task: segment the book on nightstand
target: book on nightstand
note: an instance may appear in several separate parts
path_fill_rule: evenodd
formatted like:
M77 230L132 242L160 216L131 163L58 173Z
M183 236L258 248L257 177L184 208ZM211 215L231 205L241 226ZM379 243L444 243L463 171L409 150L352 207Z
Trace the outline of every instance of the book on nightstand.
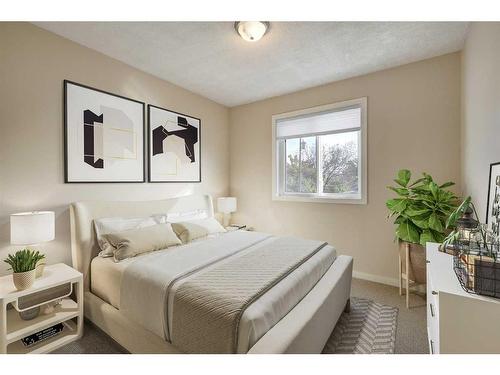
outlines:
M233 231L246 229L246 225L232 224L227 227L226 228L227 231Z
M25 347L28 347L50 338L58 334L62 331L64 327L62 323L58 323L58 324L35 333L21 339L22 342Z

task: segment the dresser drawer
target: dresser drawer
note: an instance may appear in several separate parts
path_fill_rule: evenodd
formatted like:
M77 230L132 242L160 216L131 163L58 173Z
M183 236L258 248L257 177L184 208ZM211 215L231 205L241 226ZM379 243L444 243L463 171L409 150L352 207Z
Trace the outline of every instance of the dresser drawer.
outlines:
M434 354L439 353L439 300L438 295L434 288L434 284L433 276L432 267L429 263L427 266L427 297L426 301L427 323L427 330L429 346L429 353Z

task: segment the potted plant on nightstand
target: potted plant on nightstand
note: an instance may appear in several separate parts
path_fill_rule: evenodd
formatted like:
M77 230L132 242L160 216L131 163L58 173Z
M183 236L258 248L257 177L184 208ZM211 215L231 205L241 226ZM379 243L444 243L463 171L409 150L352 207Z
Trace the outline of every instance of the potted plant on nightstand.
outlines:
M39 253L39 251L36 251L26 248L17 252L13 255L9 253L8 257L3 261L9 264L13 272L13 280L15 287L19 290L25 290L32 286L35 280L37 263L46 257L44 255Z
M396 193L399 197L387 200L386 205L390 212L388 217L395 217L394 223L396 227L396 238L400 244L400 254L405 251L408 245L410 255L409 263L411 267L406 273L410 279L420 284L426 282L425 261L425 248L426 242L442 242L445 238L447 233L446 224L447 219L454 211L458 205L458 197L447 188L454 185L453 181L438 185L429 174L424 173L421 178L411 182L411 174L409 170L404 169L399 171L395 180L396 186L387 187Z

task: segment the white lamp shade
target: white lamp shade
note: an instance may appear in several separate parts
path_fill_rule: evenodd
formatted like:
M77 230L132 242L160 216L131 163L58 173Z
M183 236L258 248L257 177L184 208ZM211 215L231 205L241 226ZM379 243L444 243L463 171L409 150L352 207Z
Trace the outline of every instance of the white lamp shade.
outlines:
M237 199L234 197L220 197L222 198L218 198L217 203L218 211L222 213L228 214L229 213L236 212L237 208Z
M50 241L55 238L55 215L53 211L36 211L34 212L28 212L13 214L10 217L11 232L10 241L12 245L24 245L35 244Z

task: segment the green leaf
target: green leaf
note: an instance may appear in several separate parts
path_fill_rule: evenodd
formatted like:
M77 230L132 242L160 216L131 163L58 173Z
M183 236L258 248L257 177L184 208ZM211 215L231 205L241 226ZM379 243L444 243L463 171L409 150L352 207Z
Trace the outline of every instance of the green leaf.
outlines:
M395 219L394 224L399 224L405 220L405 217L404 217L400 215L401 216L399 216Z
M406 187L407 187L411 177L411 173L409 170L405 169L398 170L397 181L401 186Z
M422 229L428 229L429 227L429 222L428 217L423 218L421 217L419 218L411 218L411 221L418 227Z
M448 182L447 182L439 186L440 189L442 189L455 185L455 183L450 181Z
M420 178L416 180L411 184L410 183L409 187L414 187L419 184L427 180L424 178Z
M388 186L389 189L395 192L400 195L405 196L409 195L409 190L406 188L398 188L390 186Z
M442 243L445 238L446 237L443 232L438 232L431 230L431 232L435 240L435 242Z
M432 210L426 207L419 208L407 207L405 214L410 217L415 217L425 215L430 215L432 212Z
M446 228L449 228L455 225L455 224L458 219L469 206L471 203L471 198L469 195L459 206L448 218L446 222Z
M4 261L5 263L9 264L14 273L26 272L32 270L36 268L36 263L40 260L44 258L45 256L37 251L35 252L30 249L26 248L16 252L14 255L10 254L8 256Z
M387 201L386 204L387 208L392 211L400 213L404 211L405 210L407 206L408 200L403 198L395 198L397 199L392 199Z
M423 175L425 179L429 182L432 182L433 180L433 179L430 175L425 172L423 172Z
M420 235L418 229L413 223L408 220L404 220L402 223L400 223L396 231L397 236L402 240L405 241L413 243L419 243L420 239Z
M438 232L442 232L444 229L440 219L436 213L432 213L429 218L429 228L434 230Z
M429 185L429 189L433 197L437 200L438 198L438 189L439 189L436 183L432 182L430 182Z
M436 242L436 238L434 236L432 231L428 230L424 230L420 236L420 241L419 241L422 246L426 246L426 243L429 242Z

